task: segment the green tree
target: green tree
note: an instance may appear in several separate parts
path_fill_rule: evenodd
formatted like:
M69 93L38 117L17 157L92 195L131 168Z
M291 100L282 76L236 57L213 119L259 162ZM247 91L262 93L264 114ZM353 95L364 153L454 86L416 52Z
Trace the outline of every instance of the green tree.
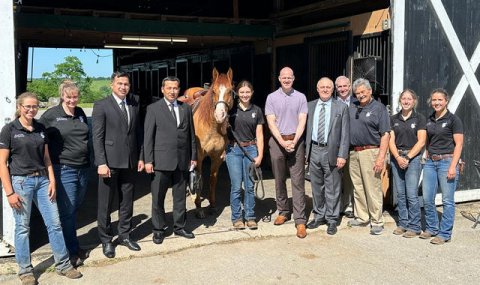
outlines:
M41 101L48 101L48 98L58 96L58 87L64 79L71 79L76 83L80 90L81 98L81 102L88 103L96 99L97 96L91 90L92 79L86 75L85 71L84 71L82 62L76 56L68 56L64 58L64 62L54 65L56 69L52 72L44 72L41 79L35 80L28 84L27 89L28 91L35 92L39 97Z

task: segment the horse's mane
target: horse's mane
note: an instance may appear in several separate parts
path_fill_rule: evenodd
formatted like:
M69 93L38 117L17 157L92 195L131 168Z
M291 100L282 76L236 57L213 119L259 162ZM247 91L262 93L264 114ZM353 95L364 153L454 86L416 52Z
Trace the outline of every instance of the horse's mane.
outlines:
M215 109L215 103L213 99L214 91L215 86L219 86L219 85L223 84L227 86L231 84L228 79L227 75L222 73L218 75L218 76L214 82L212 82L211 86L208 91L201 99L197 111L200 122L205 123L215 122L214 114L213 110ZM230 93L230 97L226 101L231 109L233 100L231 90L228 93ZM233 87L230 86L230 90Z

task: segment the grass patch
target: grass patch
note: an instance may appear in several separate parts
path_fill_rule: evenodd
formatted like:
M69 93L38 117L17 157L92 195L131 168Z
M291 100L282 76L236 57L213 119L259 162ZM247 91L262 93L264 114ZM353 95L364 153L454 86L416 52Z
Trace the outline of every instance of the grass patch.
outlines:
M78 107L85 108L93 108L94 103L80 103L79 102Z

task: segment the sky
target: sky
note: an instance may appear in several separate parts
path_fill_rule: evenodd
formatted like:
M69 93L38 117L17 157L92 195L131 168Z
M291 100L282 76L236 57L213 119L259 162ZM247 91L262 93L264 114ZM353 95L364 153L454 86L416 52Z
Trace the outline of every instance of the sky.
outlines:
M89 77L110 77L113 71L113 66L112 49L74 49L52 48L29 48L29 55L28 78L41 78L43 72L51 72L55 70L54 64L55 65L63 62L65 57L70 56L76 56L82 62L84 70ZM33 74L32 71L32 58L33 60Z

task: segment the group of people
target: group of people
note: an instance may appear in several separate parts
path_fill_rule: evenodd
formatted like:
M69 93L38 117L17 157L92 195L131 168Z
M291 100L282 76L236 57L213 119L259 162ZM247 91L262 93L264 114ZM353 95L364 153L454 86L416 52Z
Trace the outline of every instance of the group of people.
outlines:
M237 87L238 100L229 113L228 143L225 155L231 183L230 203L232 224L235 229L256 229L254 182L249 172L252 164L258 168L263 161L265 119L271 134L268 144L275 184L277 215L273 225L282 225L293 216L297 237L305 238L308 230L327 224L327 234L335 235L342 213L351 219L347 224L352 227L370 226L370 233L376 235L383 233L383 198L381 174L385 169L389 149L392 167L394 192L397 196L399 220L394 234L410 237L431 238L433 245L450 241L454 219L454 194L459 175L458 168L463 142L463 126L458 117L448 111L449 95L444 89L435 89L428 99L434 111L427 119L415 111L418 98L414 91L407 89L400 96L400 112L390 117L385 106L373 98L369 80L357 79L351 87L348 77L340 76L334 81L324 76L316 85L319 98L308 103L305 95L292 87L296 76L291 68L283 67L278 77L280 88L267 96L264 114L261 108L251 102L254 91L251 82L241 81ZM98 190L98 232L104 255L109 258L115 257L115 247L119 244L137 252L142 248L131 238L134 192L138 173L144 171L151 175L153 242L161 245L168 230L164 202L168 188L172 186L173 204L173 234L191 239L196 236L186 229L186 188L189 170L196 167L197 151L191 106L177 100L180 90L180 79L170 76L163 79L161 89L164 98L148 106L144 124L139 115L140 104L138 96L131 94L129 74L115 71L111 78L112 95L94 103L92 118L92 142L89 141L89 130L86 115L78 105L80 89L68 79L59 86L60 104L47 110L38 121L34 118L39 110L39 100L34 93L23 93L17 99L16 119L4 127L0 134L0 176L4 190L15 216L15 246L20 278L24 284L35 284L29 246L29 226L32 203L36 204L46 225L57 272L69 278L81 278L81 273L75 269L87 258L87 252L80 248L76 232L77 211L85 196L90 159L89 144L92 143L99 181ZM305 188L305 164L309 165L313 202L313 219L307 224ZM119 197L118 237L115 242L110 218L115 194ZM422 161L424 172L422 186L426 226L422 233L418 190ZM439 187L441 191L444 210L439 223L435 205L435 196ZM289 205L286 182L288 175L291 179L292 205Z

